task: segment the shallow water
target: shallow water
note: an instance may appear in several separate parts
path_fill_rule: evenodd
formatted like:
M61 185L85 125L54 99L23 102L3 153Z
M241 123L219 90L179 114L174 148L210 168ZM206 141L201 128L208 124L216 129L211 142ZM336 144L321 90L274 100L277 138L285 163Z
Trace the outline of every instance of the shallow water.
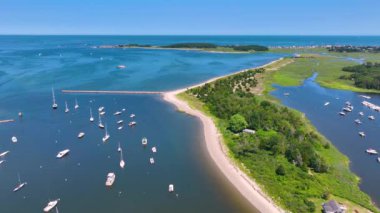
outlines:
M305 80L303 85L295 87L287 87L275 86L276 90L271 93L285 105L303 112L312 123L325 136L343 153L348 156L351 162L351 170L361 178L362 182L360 186L362 190L369 194L375 203L380 204L380 186L378 182L380 175L380 163L377 162L377 157L366 154L365 150L369 148L373 148L380 151L380 144L378 140L380 137L380 115L379 113L364 106L360 103L365 99L359 95L369 95L365 94L324 88L315 82L317 75ZM350 101L354 108L353 112L349 113L345 116L338 115L344 106L346 101ZM370 94L372 98L368 101L380 105L380 95ZM367 136L362 139L357 132L364 131ZM360 119L363 123L359 125L354 123L354 119ZM370 115L374 115L376 119L372 121L367 118ZM358 114L360 111L364 112L364 117ZM325 102L330 102L329 106L324 106ZM283 93L290 93L290 96L284 96Z

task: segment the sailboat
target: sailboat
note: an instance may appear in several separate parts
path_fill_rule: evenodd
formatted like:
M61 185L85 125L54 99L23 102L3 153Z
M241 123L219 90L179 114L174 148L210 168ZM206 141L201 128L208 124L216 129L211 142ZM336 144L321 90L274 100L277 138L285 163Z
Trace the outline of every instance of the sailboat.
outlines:
M90 107L90 122L93 122L94 120L94 118L92 114L92 109Z
M99 128L102 128L103 130L104 126L102 123L101 117L99 113L99 125L98 123Z
M53 109L57 109L58 108L58 104L56 103L54 90L52 87L52 94L53 102L52 107Z
M104 143L105 142L110 138L110 134L109 136L107 129L107 124L105 127L106 132L105 130L105 135L102 139Z
M119 164L122 169L125 167L125 163L123 159L123 153L121 149L120 154L121 154L120 157L121 155L120 159L121 157L120 163L121 164Z
M65 113L68 113L70 111L68 107L66 100L65 102Z
M79 107L79 105L77 99L75 99L75 104L74 109L78 109Z
M58 199L48 202L47 206L43 209L44 212L48 212L56 206L60 200L61 199Z
M26 184L27 186L27 182L21 182L19 174L18 175L18 179L19 183L13 190L13 192L16 192L23 188Z

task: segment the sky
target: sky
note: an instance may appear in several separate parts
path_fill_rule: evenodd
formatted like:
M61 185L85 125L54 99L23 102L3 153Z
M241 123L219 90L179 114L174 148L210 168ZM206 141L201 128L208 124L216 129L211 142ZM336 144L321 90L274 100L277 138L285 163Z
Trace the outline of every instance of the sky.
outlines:
M30 34L109 35L380 35L380 0L0 0L0 34Z

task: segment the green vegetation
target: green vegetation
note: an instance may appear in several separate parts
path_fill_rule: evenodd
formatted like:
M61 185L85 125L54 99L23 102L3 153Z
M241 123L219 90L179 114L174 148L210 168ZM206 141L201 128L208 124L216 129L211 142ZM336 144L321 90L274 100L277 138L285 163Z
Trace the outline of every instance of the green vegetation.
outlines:
M269 50L267 47L258 45L228 45L222 46L224 45L219 45L208 43L180 43L176 44L173 44L165 46L161 46L161 47L166 48L188 48L193 49L191 48L200 49L212 49L223 48L230 51L250 52L253 51L267 51Z
M367 63L359 65L345 67L341 70L348 72L353 73L349 75L344 75L340 76L340 79L352 80L357 87L368 89L373 89L380 90L380 63L375 63L367 62Z
M380 47L378 46L356 46L347 45L343 46L333 46L328 48L327 47L328 51L335 52L364 52L379 53L380 51Z
M209 48L217 48L217 45L209 43L176 43L178 44L174 44L163 46L160 47L167 48L196 48L200 49L204 48L208 49Z
M348 159L343 155L311 126L308 120L299 113L269 101L262 97L254 96L251 91L259 83L255 77L259 72L260 76L265 73L264 69L258 69L236 74L187 91L179 96L189 102L191 106L203 111L212 117L223 136L224 141L230 151L231 156L251 177L255 179L270 196L284 208L293 212L320 212L320 205L326 198L333 197L348 204L354 209L359 209L363 207L375 212L379 212L365 193L361 192L358 186L359 180L354 174L350 172ZM256 130L256 134L249 134L239 132L245 127Z

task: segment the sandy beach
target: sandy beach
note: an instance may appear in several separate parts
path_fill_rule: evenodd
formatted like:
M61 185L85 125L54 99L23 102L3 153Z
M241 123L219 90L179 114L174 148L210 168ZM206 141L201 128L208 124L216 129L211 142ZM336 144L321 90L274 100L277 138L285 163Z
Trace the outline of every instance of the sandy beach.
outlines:
M248 68L228 75L214 78L202 83L183 89L163 93L163 99L168 102L176 106L177 109L200 119L202 123L207 150L209 154L219 169L234 186L251 204L261 212L269 212L273 213L278 212L286 212L280 208L262 191L255 181L254 181L243 172L228 156L228 151L223 142L221 136L212 119L200 111L192 108L184 101L177 98L177 94L181 93L191 88L197 87L224 77L249 70ZM265 65L256 68L266 67L283 59L281 58Z

